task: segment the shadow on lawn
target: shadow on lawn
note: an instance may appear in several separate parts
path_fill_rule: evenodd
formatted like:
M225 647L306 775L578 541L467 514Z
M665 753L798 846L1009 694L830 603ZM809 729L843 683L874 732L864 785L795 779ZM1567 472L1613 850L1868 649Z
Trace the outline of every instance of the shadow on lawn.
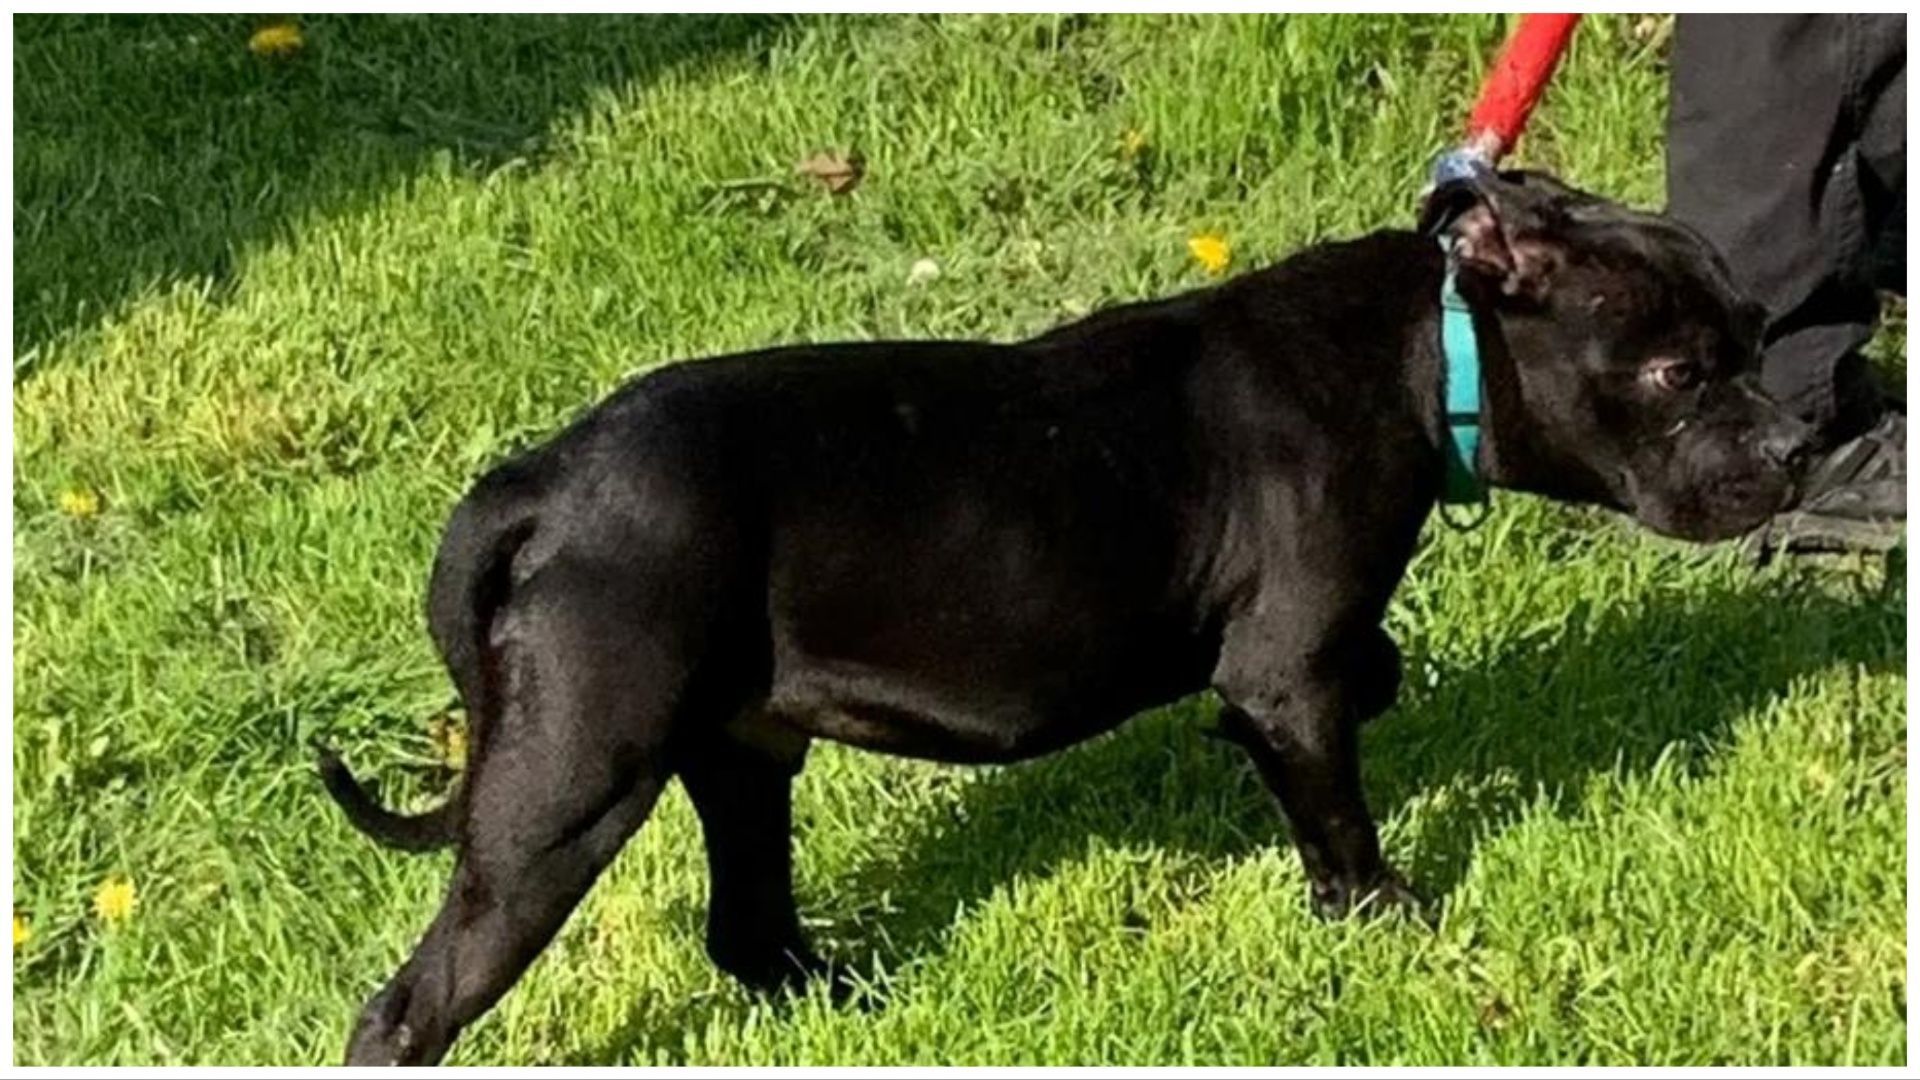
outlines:
M307 215L332 213L383 196L434 156L445 152L457 166L485 173L517 160L538 162L554 118L583 105L594 89L643 81L718 53L741 51L764 57L788 19L768 16L500 16L443 18L325 15L303 19L305 48L287 59L256 58L247 47L256 20L243 16L38 16L15 19L15 350L23 353L68 328L95 322L147 286L201 277L223 288L239 253Z
M1784 576L1743 591L1628 611L1572 610L1557 642L1518 644L1481 666L1445 672L1431 690L1416 686L1420 661L1409 648L1409 683L1399 706L1370 726L1363 748L1370 804L1383 821L1421 793L1458 783L1468 794L1414 816L1419 824L1390 842L1416 887L1442 903L1464 875L1482 838L1511 820L1542 790L1567 807L1596 773L1646 771L1676 742L1696 752L1680 757L1686 768L1702 769L1737 721L1784 692L1796 680L1836 666L1860 665L1879 673L1904 666L1904 581L1850 605ZM801 906L856 914L837 918L822 951L860 965L875 954L889 970L939 951L960 907L974 904L1014 878L1043 876L1099 847L1164 848L1221 860L1287 841L1281 815L1237 750L1197 734L1213 705L1195 698L1061 755L993 772L970 786L956 814L911 825L899 858L879 861ZM648 1004L607 1044L581 1060L620 1062L647 1053L674 1056L681 1035L748 1008L739 994L693 1002ZM1274 896L1277 904L1305 905L1304 891ZM894 898L891 909L878 911L883 894Z

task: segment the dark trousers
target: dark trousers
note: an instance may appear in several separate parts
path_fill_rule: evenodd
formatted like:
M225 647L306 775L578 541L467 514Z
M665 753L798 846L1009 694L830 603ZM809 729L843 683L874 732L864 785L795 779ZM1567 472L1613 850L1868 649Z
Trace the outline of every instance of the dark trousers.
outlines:
M1840 439L1871 422L1882 406L1859 350L1874 333L1881 287L1904 293L1905 145L1905 15L1680 15L1672 56L1667 169L1670 213L1698 230L1724 254L1737 281L1770 311L1761 380L1771 394Z

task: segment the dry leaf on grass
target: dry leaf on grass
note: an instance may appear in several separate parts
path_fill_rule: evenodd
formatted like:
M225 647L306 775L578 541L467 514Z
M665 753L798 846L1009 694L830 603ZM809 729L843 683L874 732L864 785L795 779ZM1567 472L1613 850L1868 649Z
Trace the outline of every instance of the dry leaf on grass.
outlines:
M857 152L844 155L829 151L821 151L796 164L795 171L820 181L830 193L837 195L846 194L858 186L864 175L864 158Z

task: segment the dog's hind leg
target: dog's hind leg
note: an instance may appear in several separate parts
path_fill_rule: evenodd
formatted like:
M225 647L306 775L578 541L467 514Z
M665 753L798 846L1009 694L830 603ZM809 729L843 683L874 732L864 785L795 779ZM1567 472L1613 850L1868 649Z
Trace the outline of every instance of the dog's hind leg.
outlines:
M807 945L800 927L792 887L791 838L791 783L804 761L804 742L785 753L746 744L722 735L688 747L677 769L702 823L710 876L706 950L716 965L752 988L768 990L797 984L826 967Z
M689 645L670 638L686 625L670 617L641 622L650 606L609 586L610 575L548 564L521 588L498 616L491 639L500 674L496 713L482 725L468 782L460 852L443 906L411 957L363 1010L348 1049L349 1064L424 1064L439 1060L461 1029L494 1004L533 961L651 809L668 779L667 737L687 682Z

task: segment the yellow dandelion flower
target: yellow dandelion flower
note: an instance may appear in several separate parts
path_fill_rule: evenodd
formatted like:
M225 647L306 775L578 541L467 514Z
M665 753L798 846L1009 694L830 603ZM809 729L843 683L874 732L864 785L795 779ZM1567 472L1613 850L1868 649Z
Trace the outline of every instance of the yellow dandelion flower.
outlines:
M1136 159L1148 147L1148 141L1145 135L1137 129L1128 129L1122 136L1120 142L1120 152L1123 159L1129 161Z
M32 939L32 930L28 920L17 913L13 915L13 946L17 950Z
M139 900L135 884L128 878L116 876L104 880L93 895L93 910L97 917L107 924L117 924L131 917L138 906Z
M1232 262L1232 252L1230 244L1224 236L1218 233L1210 233L1192 237L1188 242L1188 248L1194 258L1210 276L1220 276Z
M255 55L271 58L287 57L297 52L304 46L303 36L297 24L292 22L277 22L260 27L252 34L248 42L248 47Z
M86 489L70 489L60 493L57 502L59 510L68 516L80 519L90 518L98 514L100 507L100 499L96 492Z

